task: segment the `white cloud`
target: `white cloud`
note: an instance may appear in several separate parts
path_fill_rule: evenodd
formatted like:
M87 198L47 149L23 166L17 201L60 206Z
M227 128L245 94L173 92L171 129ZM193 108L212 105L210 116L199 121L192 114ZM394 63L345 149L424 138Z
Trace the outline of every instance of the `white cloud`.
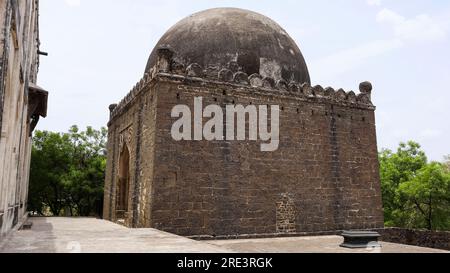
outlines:
M327 80L331 77L334 77L362 66L367 60L381 55L393 50L401 48L412 43L437 42L446 38L448 25L450 25L448 21L438 19L426 14L419 15L411 19L409 19L389 9L383 8L377 15L376 22L389 25L393 29L394 35L391 39L377 40L353 47L333 54L324 58L319 59L311 64L311 69L315 74L319 74L323 80ZM379 0L366 0L369 5L379 6L382 2Z
M398 39L393 39L391 40L378 40L367 43L345 50L341 51L320 59L317 61L311 63L311 69L316 75L319 74L321 80L326 80L331 77L334 77L361 66L369 59L386 53L395 49L401 48L403 46L403 42Z
M385 8L378 13L376 18L377 22L391 25L393 29L395 36L400 39L407 41L424 42L433 42L442 40L446 38L446 25L438 20L426 14L419 15L412 19L408 19L389 9Z
M65 0L65 3L70 7L79 7L81 4L81 0Z
M381 0L367 0L367 4L371 6L380 6L381 4Z

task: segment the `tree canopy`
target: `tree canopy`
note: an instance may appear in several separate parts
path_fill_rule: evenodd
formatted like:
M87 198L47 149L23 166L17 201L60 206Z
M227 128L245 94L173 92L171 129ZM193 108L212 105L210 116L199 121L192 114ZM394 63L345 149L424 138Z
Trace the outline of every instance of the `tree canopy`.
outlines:
M59 216L63 214L71 216L89 216L101 214L103 195L104 175L106 163L106 140L107 132L105 128L98 130L89 127L84 131L80 131L77 126L73 126L67 133L57 133L45 131L38 131L34 134L31 162L29 205L29 210L39 215L48 215Z
M425 154L418 143L411 141L407 143L401 143L398 149L395 153L389 150L383 150L380 154L380 168L385 216L386 225L395 227L416 228L422 228L432 230L448 230L450 227L450 171L447 164L435 162L429 163Z

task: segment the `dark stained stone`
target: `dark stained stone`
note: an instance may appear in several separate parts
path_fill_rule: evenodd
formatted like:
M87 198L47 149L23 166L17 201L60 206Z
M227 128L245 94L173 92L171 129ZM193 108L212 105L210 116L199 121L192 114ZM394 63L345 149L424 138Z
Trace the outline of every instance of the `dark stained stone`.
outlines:
M271 88L270 89L275 87L275 83L274 79L270 78L271 77L267 77L263 79L263 87L267 88Z
M227 69L222 69L219 73L219 80L220 80L224 82L229 82L233 81L233 79L234 75L233 75L232 71L231 71Z
M371 92L373 88L372 84L370 82L366 81L361 83L359 89L360 87L360 92L363 93L371 93Z
M187 69L187 72L188 76L193 77L202 77L203 75L203 71L202 67L198 64L196 63L192 63L194 64L189 65Z
M249 82L248 75L246 73L242 72L239 72L234 75L234 80L236 83L243 84L248 84Z
M287 82L283 80L278 80L277 85L276 83L276 87L280 90L287 91L289 89L288 86Z

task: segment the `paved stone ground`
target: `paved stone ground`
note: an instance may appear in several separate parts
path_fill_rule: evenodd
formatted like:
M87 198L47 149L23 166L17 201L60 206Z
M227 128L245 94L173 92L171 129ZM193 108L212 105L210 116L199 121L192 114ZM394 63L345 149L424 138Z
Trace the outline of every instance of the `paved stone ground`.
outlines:
M372 249L365 249L355 250L338 247L343 242L343 238L339 236L319 236L317 237L302 237L284 238L237 240L211 241L208 243L229 249L239 253L448 253L448 252L440 250L403 245L382 242L382 248Z
M377 252L372 250L350 250L338 247L343 240L340 236L305 237L293 238L262 239L215 241L197 241L152 229L129 229L113 223L92 218L31 218L33 225L31 230L18 231L8 238L0 242L0 253L98 253L231 253L235 252L242 253L303 253L370 252ZM436 253L445 251L407 246L387 243L383 243L382 252L425 253Z
M203 242L199 242L171 234L152 229L130 229L107 221L90 218L29 218L33 223L32 229L19 231L15 233L0 244L0 253L112 253L216 253L233 252L229 250Z

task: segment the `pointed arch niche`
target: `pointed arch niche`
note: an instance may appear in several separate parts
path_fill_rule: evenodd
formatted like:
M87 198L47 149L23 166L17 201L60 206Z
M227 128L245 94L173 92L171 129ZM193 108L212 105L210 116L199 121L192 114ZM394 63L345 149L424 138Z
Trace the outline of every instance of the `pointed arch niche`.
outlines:
M121 150L119 158L118 182L116 194L116 218L118 222L126 222L127 214L128 214L129 202L130 177L130 151L127 144L125 142Z

